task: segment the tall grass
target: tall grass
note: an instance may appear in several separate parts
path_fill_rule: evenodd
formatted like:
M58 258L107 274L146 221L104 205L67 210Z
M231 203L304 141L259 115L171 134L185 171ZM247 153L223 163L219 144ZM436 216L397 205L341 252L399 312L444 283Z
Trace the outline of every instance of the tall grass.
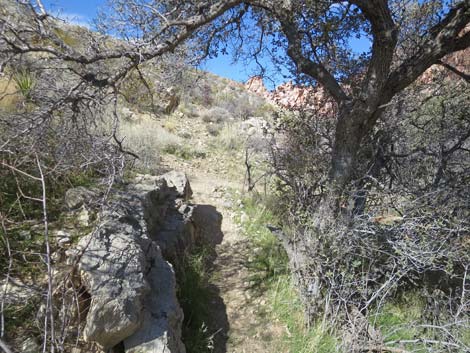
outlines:
M228 152L242 150L246 143L246 137L241 133L237 124L231 123L226 123L219 131L217 135L212 141L212 147Z
M30 71L25 69L21 69L16 72L13 77L14 80L18 89L22 96L26 99L30 99L32 90L33 90L36 83L36 80L34 76Z
M310 326L307 324L303 306L290 276L286 274L277 277L270 287L268 292L273 316L285 326L286 333L280 339L280 351L287 351L293 353L330 353L341 352L339 339L332 333L334 331L324 322L320 321L312 323Z
M208 261L209 251L206 247L199 247L193 253L183 257L181 262L176 268L176 277L178 280L178 288L177 295L184 313L184 320L182 330L183 339L188 353L207 353L212 352L213 344L213 334L209 330L208 325L210 321L210 311L211 299L213 295L209 285Z
M124 139L123 144L125 148L137 154L140 158L136 162L135 167L142 172L154 172L159 167L162 154L171 154L184 159L201 158L205 158L205 152L198 147L190 145L182 138L169 131L164 127L162 127L161 122L147 118L137 120L124 120L121 124L119 130L119 137Z
M272 203L258 196L254 195L243 200L243 206L238 209L236 219L242 228L245 235L250 241L253 254L250 259L248 266L252 271L252 281L257 289L266 293L270 310L268 314L270 320L274 320L282 324L285 328L285 333L275 342L279 352L304 353L328 353L339 352L339 342L328 326L321 322L308 326L306 320L304 309L294 285L288 269L288 259L286 254L277 238L267 229L266 224L277 224L276 215L267 205Z

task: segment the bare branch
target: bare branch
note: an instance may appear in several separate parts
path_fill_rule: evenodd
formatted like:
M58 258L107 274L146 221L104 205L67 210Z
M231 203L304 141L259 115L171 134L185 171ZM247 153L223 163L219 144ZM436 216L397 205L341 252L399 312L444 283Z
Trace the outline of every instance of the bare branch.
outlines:
M458 37L470 21L470 5L469 1L461 1L451 10L443 20L430 31L430 36L425 39L421 46L421 50L416 54L409 58L390 74L386 84L386 93L384 97L387 101L395 94L405 88L418 78L421 74L431 66L436 63L446 55L454 51L465 49L470 45L470 31Z
M437 63L445 68L450 71L454 73L463 79L468 83L470 83L470 74L468 74L459 70L453 66L441 60L438 60Z

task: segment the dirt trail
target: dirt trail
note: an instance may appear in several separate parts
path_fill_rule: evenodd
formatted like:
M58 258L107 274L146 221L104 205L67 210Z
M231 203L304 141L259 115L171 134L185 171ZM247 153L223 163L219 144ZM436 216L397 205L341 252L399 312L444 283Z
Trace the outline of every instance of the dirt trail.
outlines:
M275 340L282 334L284 329L281 325L272 322L266 314L267 306L267 301L264 294L252 290L250 280L253 274L247 266L249 262L250 248L248 241L233 220L232 201L227 200L222 190L230 189L241 190L242 184L213 174L200 171L200 167L191 166L185 169L192 187L194 202L198 204L205 204L214 206L223 216L222 229L224 236L222 243L216 246L217 257L214 262L211 282L221 299L218 304L215 300L212 310L213 322L208 325L214 332L219 331L214 337L214 353L273 353L280 352L274 345ZM173 161L166 164L177 169Z
M217 192L226 188L240 189L241 185L222 179L214 175L200 173L194 170L189 176L194 194L195 203L214 205L223 216L222 229L224 235L223 242L216 247L217 257L214 262L213 274L211 283L219 289L219 293L225 305L225 311L229 326L228 332L221 331L218 335L228 335L225 349L216 344L215 353L234 353L277 352L273 346L273 338L280 334L279 328L262 315L266 308L266 300L263 295L252 291L250 279L253 274L247 267L250 249L247 239L241 234L237 226L233 221L230 202ZM216 342L221 341L226 337L216 337ZM216 318L218 313L214 313Z

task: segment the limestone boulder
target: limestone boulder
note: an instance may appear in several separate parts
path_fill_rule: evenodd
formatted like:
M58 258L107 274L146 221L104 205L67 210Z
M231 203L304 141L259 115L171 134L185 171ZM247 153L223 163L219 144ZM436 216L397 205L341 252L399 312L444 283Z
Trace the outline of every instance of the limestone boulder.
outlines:
M78 246L67 251L71 264L78 261L79 285L84 287L91 298L83 332L85 340L96 342L106 351L133 353L186 353L181 338L183 313L176 296L176 278L171 263L177 265L197 242L219 243L222 238L221 225L222 217L213 206L205 205L192 205L187 201L193 193L185 173L171 172L159 177L144 175L137 176L134 182L115 192L109 201L108 207L100 213L100 225L96 231L80 239Z
M79 187L72 188L66 191L65 198L65 204L69 210L73 210L77 209L90 202L97 197L98 193L97 192L81 186Z
M116 219L108 219L108 223L97 232L84 237L80 240L76 254L80 256L79 268L83 283L91 297L90 305L83 334L86 341L96 342L106 349L113 347L136 331L143 319L143 301L150 288L144 277L148 266L148 261L140 238L143 230L138 221L129 215L124 215Z
M181 327L183 319L183 312L179 305L176 295L176 281L174 272L172 267L168 262L164 260L158 246L153 245L149 247L148 256L152 259L152 264L147 274L146 278L150 288L150 293L146 298L144 305L144 316L140 327L135 333L124 340L125 353L185 353L185 348L181 339Z
M191 198L193 193L187 176L186 174L178 171L171 171L163 175L159 178L165 180L168 186L176 188L179 197L187 201Z

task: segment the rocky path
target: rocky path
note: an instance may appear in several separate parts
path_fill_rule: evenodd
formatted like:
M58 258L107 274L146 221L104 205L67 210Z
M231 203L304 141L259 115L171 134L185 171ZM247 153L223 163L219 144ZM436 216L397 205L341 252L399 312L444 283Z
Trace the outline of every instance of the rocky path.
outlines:
M280 352L275 346L276 338L280 337L285 329L280 325L272 322L267 314L267 300L264 294L252 290L250 280L253 274L248 267L250 252L250 244L233 220L232 201L228 200L224 191L229 189L236 190L241 190L242 184L216 175L203 172L198 168L189 168L187 173L192 187L194 202L198 204L205 204L214 206L223 215L222 230L224 234L223 241L216 248L217 256L213 264L211 283L222 300L213 302L212 311L213 322L207 324L214 333L214 353L249 353ZM176 169L179 167L173 165L174 161L170 165Z

